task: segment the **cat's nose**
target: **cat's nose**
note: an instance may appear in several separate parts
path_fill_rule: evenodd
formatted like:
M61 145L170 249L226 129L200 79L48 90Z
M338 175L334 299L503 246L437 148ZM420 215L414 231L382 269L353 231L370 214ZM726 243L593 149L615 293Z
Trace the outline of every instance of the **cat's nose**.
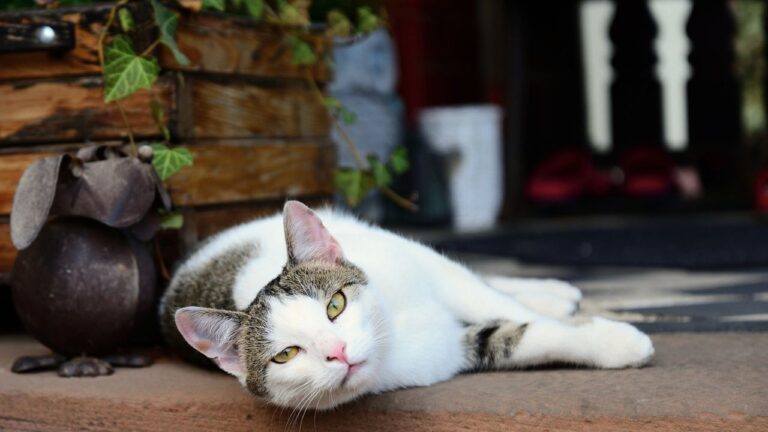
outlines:
M329 361L337 360L342 362L348 365L348 360L345 351L347 345L343 342L339 342L334 345L328 354L325 360Z

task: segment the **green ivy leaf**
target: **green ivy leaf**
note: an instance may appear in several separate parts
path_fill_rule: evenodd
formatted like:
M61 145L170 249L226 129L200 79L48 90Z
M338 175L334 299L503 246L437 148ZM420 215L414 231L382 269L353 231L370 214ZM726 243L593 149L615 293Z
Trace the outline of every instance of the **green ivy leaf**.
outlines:
M352 207L356 207L373 185L370 176L360 170L352 169L342 169L335 170L334 183L336 187L344 196L347 202Z
M328 109L331 110L337 110L342 108L342 103L338 98L332 97L325 97L323 101L324 106Z
M347 109L339 99L334 97L326 97L323 101L324 106L331 112L331 114L339 118L346 124L352 124L357 121L357 117L355 113Z
M155 99L151 99L150 106L153 119L156 125L163 136L165 141L168 142L170 141L170 133L168 129L165 124L165 112L161 102Z
M118 14L119 21L122 28L124 32L131 32L134 27L134 20L132 15L128 8L124 7L119 9Z
M290 3L285 3L279 8L278 13L279 17L282 23L286 25L298 25L305 26L310 24L309 19L307 15L298 7Z
M393 152L390 156L390 160L389 162L392 169L395 174L401 174L407 171L410 167L410 165L407 148L403 146L398 146Z
M216 10L220 12L225 12L226 2L225 0L203 0L202 5L202 9Z
M161 4L156 0L150 0L154 11L154 18L160 34L159 36L160 42L170 50L178 64L186 66L190 64L189 60L183 52L179 49L175 39L179 18L179 14L172 11Z
M369 164L374 182L379 187L391 185L392 181L392 176L385 166L378 158L376 155L368 155L367 159Z
M183 226L184 222L184 217L180 212L176 211L171 211L167 212L161 212L161 219L160 228L164 230L175 229L179 229Z
M363 33L368 33L374 31L380 27L380 23L379 19L373 12L370 7L364 6L357 9L357 26L358 32Z
M303 66L312 65L317 62L317 56L310 45L299 37L295 35L289 35L289 43L291 47L292 59L293 64Z
M129 38L124 35L117 35L106 48L104 72L104 102L110 102L122 99L143 88L150 89L157 79L160 68L155 58L147 59L136 54Z
M350 111L344 107L343 107L339 110L341 118L341 119L344 123L348 125L353 124L357 122L357 116L354 112Z
M187 149L178 147L171 149L167 145L159 143L151 144L154 154L152 164L161 180L165 181L185 166L189 166L193 165L193 156Z
M327 25L326 35L333 37L347 37L351 35L353 31L352 24L346 15L338 9L333 9L328 12L326 19Z
M246 9L249 15L253 18L258 20L262 18L264 13L264 5L263 0L244 0L245 2Z

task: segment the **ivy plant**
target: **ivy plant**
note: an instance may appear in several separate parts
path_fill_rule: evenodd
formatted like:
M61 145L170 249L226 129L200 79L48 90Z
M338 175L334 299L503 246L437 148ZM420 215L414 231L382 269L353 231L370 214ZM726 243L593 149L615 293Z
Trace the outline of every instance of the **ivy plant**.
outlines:
M199 8L248 16L255 20L263 20L278 25L284 35L286 45L290 50L293 64L306 69L307 80L320 101L327 109L340 136L349 149L355 161L355 167L343 167L337 170L334 177L334 185L344 196L348 204L354 208L371 190L379 189L396 203L406 208L416 210L415 204L395 193L390 187L396 177L409 169L408 156L405 148L401 146L394 151L388 161L380 161L374 154L363 158L356 146L345 131L343 125L350 125L358 121L355 113L350 110L337 98L324 96L309 69L322 59L304 37L310 24L309 9L311 5L311 0L277 0L273 2L267 2L263 0L200 0ZM326 16L326 35L330 37L359 37L376 30L387 24L370 7L362 6L356 9L356 18L353 22L341 9L331 9Z
M310 0L176 0L182 6L196 11L205 10L239 15L274 24L283 33L285 45L290 51L293 64L305 69L307 78L318 99L327 109L335 128L353 156L356 166L340 168L335 172L334 185L345 197L349 205L356 206L372 189L379 189L397 204L410 209L416 209L415 204L392 191L390 187L396 177L409 169L408 156L404 147L398 147L387 161L381 161L374 154L363 157L344 129L344 125L354 124L358 117L338 99L325 96L309 69L323 60L305 38L310 26ZM145 51L137 52L132 37L135 26L134 19L127 5L131 0L119 0L115 4L99 40L99 50L104 78L104 102L116 104L123 118L130 142L135 146L133 136L120 102L140 90L152 88L159 76L160 68L153 49L162 43L169 50L179 64L188 65L189 60L176 44L175 35L180 15L156 0L148 0L153 10L154 22L158 30L158 37ZM163 182L183 168L193 164L192 155L187 149L170 146L170 133L164 125L162 105L154 100L150 108L164 140L151 144L154 151L153 165ZM326 35L330 37L352 38L362 36L386 25L386 21L369 6L356 7L354 21L340 9L331 9L326 16ZM0 9L12 9L38 6L53 7L96 3L98 0L6 0ZM167 226L178 225L178 217L173 214L173 222ZM119 24L119 30L113 33L113 25L116 20Z
M100 36L99 49L104 81L104 102L115 103L124 120L130 141L135 150L134 138L120 101L143 89L151 89L157 81L160 71L159 63L153 53L155 47L161 44L167 47L177 62L183 65L189 64L189 60L178 48L175 37L179 19L179 14L169 9L156 0L149 0L153 13L154 23L158 30L157 39L140 54L135 48L132 37L135 27L135 21L127 5L130 0L121 0L111 9L108 20ZM170 146L171 135L165 125L162 105L154 99L149 107L163 141L150 144L153 150L152 164L160 179L165 182L182 168L193 164L193 156L187 148ZM162 217L162 228L179 228L183 222L181 215L175 212L163 212ZM109 33L113 30L115 19L119 22L119 30L114 33Z

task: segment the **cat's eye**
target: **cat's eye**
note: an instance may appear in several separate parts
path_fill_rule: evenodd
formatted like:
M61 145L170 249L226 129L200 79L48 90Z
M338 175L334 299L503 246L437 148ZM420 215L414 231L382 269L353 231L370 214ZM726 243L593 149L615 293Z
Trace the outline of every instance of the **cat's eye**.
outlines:
M346 298L342 292L343 291L337 291L331 298L327 306L327 314L329 319L333 321L337 317L344 311L346 304Z
M292 346L286 348L272 358L272 361L279 364L286 363L298 354L300 349L296 346Z

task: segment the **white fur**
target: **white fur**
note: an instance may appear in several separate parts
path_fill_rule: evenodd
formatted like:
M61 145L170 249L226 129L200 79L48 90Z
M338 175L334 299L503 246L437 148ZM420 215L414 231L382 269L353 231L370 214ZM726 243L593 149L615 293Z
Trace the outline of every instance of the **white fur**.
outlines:
M270 337L274 344L274 355L289 345L303 348L296 357L284 364L269 364L266 381L276 404L301 408L327 408L363 394L408 386L428 385L451 378L467 367L462 342L465 323L481 323L499 318L529 325L513 355L511 367L538 364L550 361L564 361L606 368L640 366L654 353L650 339L630 325L600 319L578 326L565 324L551 318L566 318L575 311L581 296L579 290L561 281L493 278L487 283L467 268L418 243L365 223L347 215L323 210L316 212L327 229L340 245L346 259L363 270L370 283L360 289L360 294L334 322L327 320L325 304L305 296L273 302L270 317L274 330ZM232 228L215 238L188 261L179 271L194 270L236 243L247 242L258 245L258 256L246 265L236 279L233 295L236 306L244 310L264 285L280 273L287 259L282 216L276 215ZM344 386L340 385L347 367L325 360L322 340L346 341L350 363L365 360L366 364Z

